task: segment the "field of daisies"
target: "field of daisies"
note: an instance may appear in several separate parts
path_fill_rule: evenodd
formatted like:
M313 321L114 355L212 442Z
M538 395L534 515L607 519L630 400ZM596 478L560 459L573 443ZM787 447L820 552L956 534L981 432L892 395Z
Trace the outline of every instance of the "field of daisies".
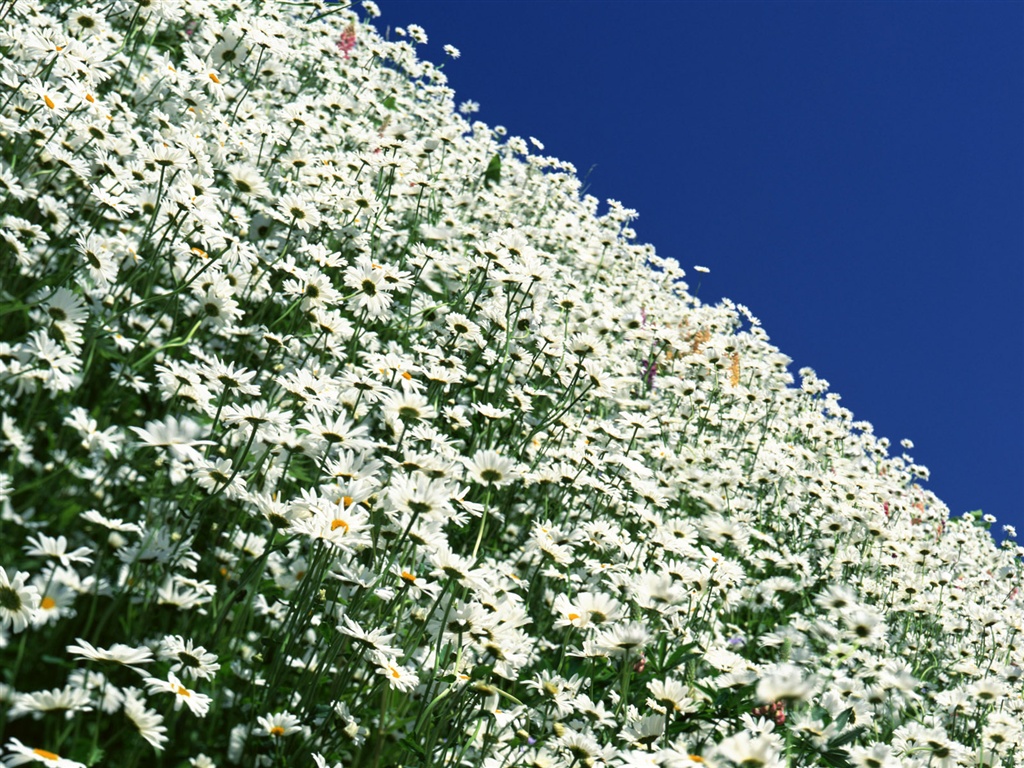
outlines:
M750 310L726 300L712 307L691 296L678 263L634 241L631 210L584 195L573 167L460 111L439 67L416 57L427 33L412 25L385 38L373 26L378 7L277 0L0 1L0 758L6 766L420 768L806 766L893 768L1024 765L1024 619L1017 545L996 545L981 515L955 516L921 484L928 472L846 410L809 368L795 381Z

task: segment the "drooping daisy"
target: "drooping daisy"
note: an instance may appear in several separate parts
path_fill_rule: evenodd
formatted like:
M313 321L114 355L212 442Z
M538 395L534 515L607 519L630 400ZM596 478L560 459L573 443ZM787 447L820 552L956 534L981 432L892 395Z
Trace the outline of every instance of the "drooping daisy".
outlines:
M146 741L159 751L163 749L163 744L168 740L166 734L167 729L163 724L163 717L153 709L147 708L139 690L132 688L125 689L124 710L125 714Z
M317 768L331 768L324 757L318 753L313 753L311 756L316 764ZM333 766L333 768L343 768L343 765L340 761Z
M359 624L346 615L341 617L343 622L335 628L340 632L347 635L360 643L363 647L372 649L376 652L390 656L401 656L402 650L389 644L395 638L395 633L387 633L379 627L368 632L362 629Z
M176 711L180 709L183 704L188 706L189 710L198 717L205 717L208 712L211 701L210 697L189 689L183 685L177 676L172 672L168 672L167 680L151 677L144 678L150 693L169 693L174 694L175 698L174 706Z
M44 714L61 712L67 720L71 720L76 712L93 712L90 691L77 685L69 684L64 687L18 694L14 697L14 703L9 712L9 719L13 720L30 713L34 719L41 719Z
M39 763L56 768L86 768L86 764L61 757L55 753L38 748L30 748L17 739L12 737L5 747L9 754L3 759L5 764L8 768L29 763Z
M213 441L197 439L203 428L189 418L176 419L168 415L163 421L148 421L143 428L133 426L129 428L141 438L142 444L155 447L167 447L173 457L181 461L194 461L201 457L196 447L214 445Z
M887 744L876 742L863 746L859 745L851 747L849 751L850 760L856 768L898 768L903 764L892 754L892 748Z
M80 638L76 638L77 645L69 645L65 649L77 658L81 658L103 662L110 662L126 666L140 673L145 672L136 665L146 664L153 661L152 651L144 647L136 648L120 643L115 643L108 649L98 648Z
M587 731L579 732L566 728L557 739L558 746L570 755L573 763L592 764L600 757L603 751L599 743L592 733Z

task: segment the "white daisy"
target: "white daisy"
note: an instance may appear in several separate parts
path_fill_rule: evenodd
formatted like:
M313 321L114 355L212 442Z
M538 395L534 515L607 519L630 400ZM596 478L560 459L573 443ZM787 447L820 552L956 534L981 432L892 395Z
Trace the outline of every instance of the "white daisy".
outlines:
M220 668L217 655L208 652L203 646L194 646L192 639L185 640L180 636L167 635L162 639L158 654L161 659L172 661L171 672L179 673L197 679L212 679Z
M151 677L144 678L150 693L170 693L175 695L174 707L177 712L183 704L188 706L189 710L198 717L205 717L208 712L211 701L210 697L189 689L183 685L177 676L172 672L168 672L167 680Z
M463 462L467 469L470 477L476 482L482 485L491 485L499 487L509 484L518 477L515 462L509 458L503 457L493 450L485 449L475 453L471 460L463 459Z
M110 662L126 666L140 673L145 673L137 666L153 662L153 654L147 647L134 648L125 644L115 643L108 649L98 648L80 638L76 638L77 645L69 645L65 649L77 658L103 662Z
M10 580L5 569L0 566L0 628L11 626L13 633L17 634L24 630L31 621L40 604L40 597L38 592L34 587L25 585L31 575L26 572L17 572L13 581Z
M92 564L93 560L89 555L93 552L87 547L80 547L70 552L67 551L68 542L66 537L62 535L56 539L41 533L36 536L27 539L30 546L22 547L26 553L33 556L54 558L66 567L70 567L72 562L88 565Z
M8 768L29 763L39 763L56 768L86 768L85 764L62 757L55 753L38 748L30 748L17 739L12 737L5 747L9 753L4 759L4 763Z
M137 689L129 688L125 689L124 712L138 730L141 736L158 751L163 749L163 745L168 739L166 735L167 730L162 716L153 709L147 708L144 700Z
M257 721L264 734L273 738L279 738L297 733L302 730L299 718L287 711L266 716L258 716Z

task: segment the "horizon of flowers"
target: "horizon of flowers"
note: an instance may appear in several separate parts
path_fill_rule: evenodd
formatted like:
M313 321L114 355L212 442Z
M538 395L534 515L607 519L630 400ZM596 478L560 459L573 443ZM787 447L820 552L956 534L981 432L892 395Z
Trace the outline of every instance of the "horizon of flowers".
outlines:
M679 263L634 240L633 210L583 194L573 165L544 155L541 145L471 119L476 103L456 105L441 68L416 56L428 33L411 24L386 41L375 28L376 4L172 0L40 3L0 0L0 756L5 766L461 766L821 766L878 768L1024 765L1024 701L1020 546L992 541L989 515L955 516L922 484L929 472L846 409L811 368L794 376L750 309L727 300L708 306L691 293Z

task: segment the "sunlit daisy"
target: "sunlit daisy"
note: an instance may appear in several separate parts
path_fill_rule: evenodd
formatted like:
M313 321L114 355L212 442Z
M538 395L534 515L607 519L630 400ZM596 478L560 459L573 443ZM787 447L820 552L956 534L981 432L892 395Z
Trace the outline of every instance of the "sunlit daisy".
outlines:
M501 456L498 452L490 449L479 451L470 459L464 460L470 478L479 484L499 487L504 486L514 481L518 476L515 462L509 458Z
M257 716L257 722L261 729L262 734L274 738L279 738L291 735L301 731L301 722L298 718L288 711L264 716Z
M191 639L185 640L180 636L167 635L161 642L158 652L160 658L172 662L171 671L195 679L212 679L220 668L216 655L209 652L201 646L195 646Z
M150 693L169 693L175 695L174 706L176 711L181 709L183 703L195 715L199 717L205 717L208 712L211 701L210 697L186 688L173 672L168 672L166 680L150 677L144 679Z
M85 659L102 662L109 662L126 666L138 672L144 672L139 666L153 662L153 655L149 648L144 647L136 648L120 643L115 643L107 649L96 647L78 637L75 645L66 646L67 651L77 658Z

